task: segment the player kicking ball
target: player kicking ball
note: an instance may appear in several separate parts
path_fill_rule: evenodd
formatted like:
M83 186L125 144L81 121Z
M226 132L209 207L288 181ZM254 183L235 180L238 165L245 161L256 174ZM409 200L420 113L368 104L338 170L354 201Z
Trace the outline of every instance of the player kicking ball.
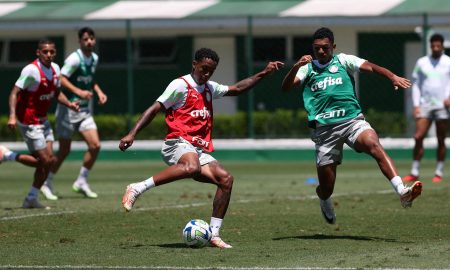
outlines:
M211 49L203 48L196 51L192 66L191 73L176 79L171 82L163 93L141 116L130 132L120 140L119 148L124 151L132 145L137 133L150 123L158 112L165 108L168 131L161 151L164 161L170 166L166 169L155 174L146 180L128 185L122 201L123 207L129 212L140 195L149 189L178 180L186 178L192 178L197 181L217 185L217 190L213 202L213 210L210 224L212 235L210 242L211 246L221 248L229 248L233 247L221 239L219 232L230 201L231 192L234 178L210 153L214 150L213 143L211 139L213 120L213 100L226 96L235 96L243 93L252 88L265 77L273 73L284 65L280 62L271 62L260 72L231 86L222 85L209 80L213 74L219 62L218 54Z

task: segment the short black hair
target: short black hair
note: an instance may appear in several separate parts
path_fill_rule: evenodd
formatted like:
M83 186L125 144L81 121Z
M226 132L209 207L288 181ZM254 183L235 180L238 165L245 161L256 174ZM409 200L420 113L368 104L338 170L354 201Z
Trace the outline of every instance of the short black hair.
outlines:
M207 48L200 48L202 49L198 49L195 53L194 60L196 61L200 61L204 59L210 59L216 62L217 63L219 63L219 57L217 53L211 49Z
M78 34L78 38L81 39L84 34L84 33L88 33L88 35L93 36L95 37L95 33L93 29L89 27L84 27L80 29L79 28Z
M55 44L54 41L53 41L48 38L43 38L39 40L38 43L38 49L40 49L44 46L42 45L49 44L53 44L53 45Z
M313 40L320 39L328 38L333 45L334 43L334 36L333 32L330 29L325 27L320 27L322 28L317 29L313 35Z
M444 42L444 38L441 34L435 33L437 34L434 34L431 36L429 42L430 40L430 43L437 41L443 44Z

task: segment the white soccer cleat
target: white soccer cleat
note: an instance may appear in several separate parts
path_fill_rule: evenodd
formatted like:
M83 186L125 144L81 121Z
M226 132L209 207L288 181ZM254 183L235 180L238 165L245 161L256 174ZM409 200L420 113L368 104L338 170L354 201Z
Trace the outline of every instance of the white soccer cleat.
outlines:
M412 206L412 202L421 194L422 190L422 184L420 181L416 181L409 187L405 187L402 192L400 198L401 204L403 208L408 208Z
M232 248L232 246L226 243L218 236L213 236L210 241L210 245L211 247L215 247L219 248L224 249Z
M32 199L30 200L27 198L26 197L23 203L22 208L29 209L35 209L33 208L40 209L50 209L50 207L42 205L38 200L37 198Z
M5 155L7 151L8 153L10 150L4 146L1 146L0 144L0 164L3 163L1 162L6 160L6 159Z
M328 224L335 224L336 220L336 216L334 210L332 201L331 197L326 200L323 200L319 198L321 210L321 212L325 220Z
M41 189L40 189L44 196L47 200L54 200L52 201L58 200L58 198L57 196L53 194L52 190L48 185L44 184L45 185L42 185Z
M122 199L122 204L126 211L131 211L135 203L135 202L140 195L141 193L138 192L133 186L133 184L129 184L131 185L128 185L125 193Z
M76 183L74 183L72 187L72 189L74 192L82 194L88 198L90 198L94 199L98 197L97 193L93 192L90 188L88 184L86 183L79 185Z

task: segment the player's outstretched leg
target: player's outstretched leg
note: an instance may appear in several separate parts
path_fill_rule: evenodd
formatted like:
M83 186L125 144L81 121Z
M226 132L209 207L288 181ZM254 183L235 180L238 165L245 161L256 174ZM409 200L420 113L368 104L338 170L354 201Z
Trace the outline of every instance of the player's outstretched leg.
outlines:
M402 207L407 208L411 207L412 206L412 202L421 194L422 190L422 183L419 181L415 181L411 186L407 187L404 188L400 196L400 199Z

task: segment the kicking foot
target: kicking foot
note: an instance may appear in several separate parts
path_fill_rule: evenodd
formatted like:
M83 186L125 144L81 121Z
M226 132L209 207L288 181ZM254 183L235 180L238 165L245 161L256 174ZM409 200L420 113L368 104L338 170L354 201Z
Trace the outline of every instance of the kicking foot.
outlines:
M218 236L213 236L210 241L210 246L213 247L217 247L223 249L232 248L232 246L226 243Z
M407 208L411 207L412 206L412 202L421 194L422 188L422 184L420 181L416 181L409 187L405 187L402 192L400 199L402 207Z
M122 204L126 211L129 212L133 207L135 203L135 202L140 195L142 193L140 193L135 189L133 184L129 184L131 185L128 185L125 193L122 199Z

